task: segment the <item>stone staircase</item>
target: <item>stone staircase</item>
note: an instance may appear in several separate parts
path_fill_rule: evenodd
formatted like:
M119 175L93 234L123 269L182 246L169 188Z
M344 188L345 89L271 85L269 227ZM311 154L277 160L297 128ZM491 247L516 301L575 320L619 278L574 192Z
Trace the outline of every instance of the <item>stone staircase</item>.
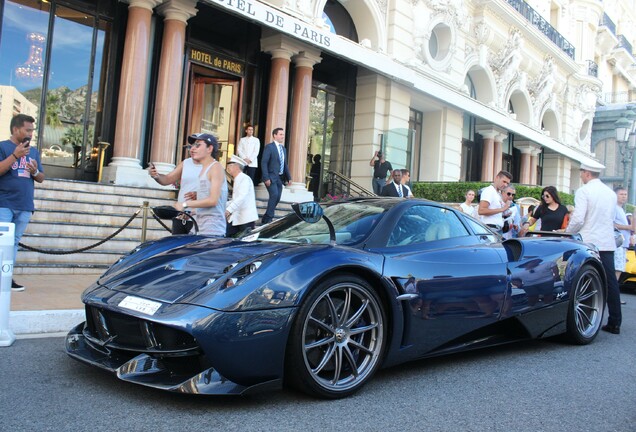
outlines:
M148 201L150 207L173 204L176 198L176 192L172 190L122 186L48 178L43 184L36 184L35 195L36 210L20 243L35 248L50 251L72 251L95 244L111 235L126 223L135 212L142 207L144 201ZM122 231L115 237L88 251L59 255L30 251L20 247L14 269L14 274L100 274L119 258L141 243L143 211ZM152 216L148 215L146 239L151 240L170 235ZM277 217L288 214L291 203L281 202L276 212ZM267 200L257 197L257 206L260 217L265 212ZM163 221L168 227L171 221Z

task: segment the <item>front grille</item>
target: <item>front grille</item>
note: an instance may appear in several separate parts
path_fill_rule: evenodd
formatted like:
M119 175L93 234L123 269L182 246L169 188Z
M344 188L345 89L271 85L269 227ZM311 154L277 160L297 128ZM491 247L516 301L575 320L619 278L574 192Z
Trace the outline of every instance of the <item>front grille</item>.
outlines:
M105 345L122 349L147 352L184 354L184 351L196 350L198 346L195 339L187 333L170 327L120 313L104 310L86 305L86 328L92 338L100 340Z

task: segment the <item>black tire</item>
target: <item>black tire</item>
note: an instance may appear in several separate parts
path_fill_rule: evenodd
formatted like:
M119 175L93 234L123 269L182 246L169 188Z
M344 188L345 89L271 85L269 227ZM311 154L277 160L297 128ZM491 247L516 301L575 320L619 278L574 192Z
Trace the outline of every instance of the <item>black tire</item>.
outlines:
M313 288L302 304L291 331L287 349L286 378L287 382L296 388L313 396L331 399L346 397L358 391L374 374L382 362L386 340L385 324L386 320L384 308L378 296L366 281L354 275L343 274L329 278Z
M575 344L582 345L588 344L593 341L600 329L603 317L605 304L605 289L598 271L589 265L584 265L579 270L574 281L568 307L566 339L570 342Z

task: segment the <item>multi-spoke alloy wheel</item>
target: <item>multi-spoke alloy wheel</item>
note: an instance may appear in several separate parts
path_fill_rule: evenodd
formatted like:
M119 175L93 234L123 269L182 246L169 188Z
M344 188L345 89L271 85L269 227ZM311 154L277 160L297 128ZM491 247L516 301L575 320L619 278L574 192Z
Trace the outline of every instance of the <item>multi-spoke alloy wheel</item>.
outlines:
M598 273L593 267L586 265L581 268L573 285L573 290L571 294L568 312L567 329L567 336L573 342L581 345L590 343L596 336L602 323L605 301L605 293L601 278Z
M330 279L322 283L310 294L301 308L290 339L290 378L294 384L302 390L315 395L331 398L344 397L358 390L373 374L381 362L385 342L384 325L384 311L377 296L364 280L352 275L342 275Z

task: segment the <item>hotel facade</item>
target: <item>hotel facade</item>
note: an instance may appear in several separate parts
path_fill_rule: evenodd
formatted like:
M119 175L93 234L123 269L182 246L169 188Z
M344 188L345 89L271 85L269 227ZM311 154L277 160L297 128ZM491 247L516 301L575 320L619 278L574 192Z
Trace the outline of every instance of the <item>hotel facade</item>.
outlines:
M616 102L604 96L624 94L629 101L636 86L636 70L631 44L634 40L634 1L568 0L535 1L507 0L169 0L49 0L5 0L0 7L0 139L8 138L8 118L26 108L37 117L37 141L48 177L98 181L99 165L104 166L100 181L122 185L156 186L145 169L152 161L162 173L171 170L184 157L186 136L201 131L215 134L221 143L223 163L234 152L247 124L252 124L262 144L270 142L273 128L284 127L293 182L288 192L304 197L311 156L321 154L323 178L333 171L371 191L372 170L368 163L376 150L382 150L394 168L409 168L412 181L490 181L501 168L512 172L516 184L553 185L567 193L579 187L579 164L600 164L591 144L596 108Z

